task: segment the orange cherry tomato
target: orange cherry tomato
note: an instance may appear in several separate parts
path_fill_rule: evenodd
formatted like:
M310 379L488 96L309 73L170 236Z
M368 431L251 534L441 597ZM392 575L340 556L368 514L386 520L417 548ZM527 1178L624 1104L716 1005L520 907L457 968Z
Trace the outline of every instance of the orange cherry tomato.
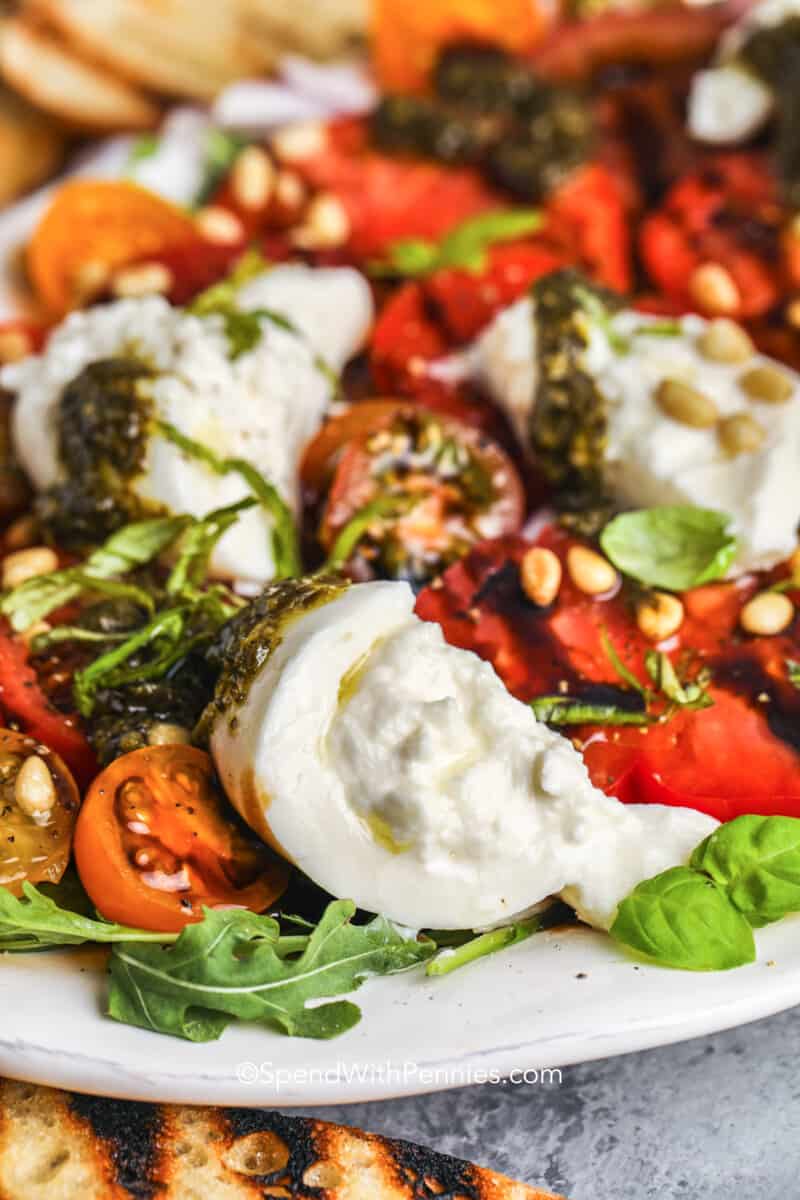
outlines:
M17 895L21 894L23 883L59 882L69 861L73 830L80 805L80 798L73 776L60 757L31 737L15 731L0 728L0 885ZM49 797L46 779L30 781L33 788L30 801L21 794L25 785L16 783L24 764L33 757L38 758L47 770L52 784Z
M268 908L286 888L290 868L248 832L224 800L210 757L201 750L182 744L140 749L117 759L96 778L85 799L75 834L75 861L83 886L100 912L110 920L150 930L173 932L202 919L204 907L239 907L261 912Z
M30 277L38 296L53 315L61 315L81 301L84 286L81 276L82 269L108 271L145 258L157 257L161 251L183 244L202 245L191 218L174 205L155 194L130 182L116 181L74 180L62 186L36 228L28 246L27 259Z

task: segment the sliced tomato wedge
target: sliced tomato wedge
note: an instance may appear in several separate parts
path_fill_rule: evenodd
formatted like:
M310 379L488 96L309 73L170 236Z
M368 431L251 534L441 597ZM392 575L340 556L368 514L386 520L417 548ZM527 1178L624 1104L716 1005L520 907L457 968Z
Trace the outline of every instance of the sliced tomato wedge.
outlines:
M7 718L15 721L27 735L46 746L65 761L75 775L79 783L85 784L97 773L97 762L89 743L80 728L78 716L65 715L50 704L28 659L28 651L23 641L7 632L0 632L0 708Z
M640 228L639 243L643 263L651 280L663 293L686 309L697 308L697 301L688 284L696 267L710 263L722 265L732 277L739 294L738 308L732 314L746 319L763 315L776 305L784 290L781 250L784 213L778 199L776 183L765 155L757 153L733 153L710 156L701 169L685 175L669 190L661 207L646 217Z
M290 868L247 831L223 797L211 759L204 751L182 744L140 749L116 760L94 781L85 799L75 832L75 861L83 886L100 912L110 920L151 930L173 932L203 918L203 907L243 907L261 913L286 889Z
M738 616L744 602L759 584L711 584L685 594L686 618L669 656L678 664L685 658L711 669L711 708L679 711L666 722L645 726L570 726L565 731L578 740L594 783L627 802L665 803L698 808L724 821L745 812L800 814L800 693L786 681L786 659L800 659L800 622L779 638L747 638L738 631ZM626 688L603 642L607 638L625 667L645 683L644 655L651 646L639 631L624 592L610 599L593 599L578 592L566 574L556 603L549 609L538 609L526 597L519 582L519 563L530 544L519 538L507 538L477 546L467 558L449 568L437 588L427 588L418 596L417 614L440 623L448 640L491 661L511 692L526 702L542 695L579 692L589 698L593 688ZM538 539L564 558L571 539L560 530L549 528Z

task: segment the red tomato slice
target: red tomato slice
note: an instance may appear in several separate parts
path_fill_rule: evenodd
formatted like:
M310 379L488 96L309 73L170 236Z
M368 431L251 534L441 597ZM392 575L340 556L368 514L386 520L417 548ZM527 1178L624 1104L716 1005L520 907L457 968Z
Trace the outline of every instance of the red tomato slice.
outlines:
M713 707L678 713L667 722L646 727L572 727L566 732L579 737L593 782L627 802L667 803L698 808L724 821L743 812L800 814L800 694L786 682L785 659L800 659L800 622L779 638L746 638L737 631L740 607L759 585L712 584L685 594L686 617L670 657L691 653L696 662L711 667ZM419 616L440 622L448 640L489 659L512 692L524 701L583 685L621 683L602 642L604 632L626 667L645 682L644 655L650 645L638 630L624 595L601 601L579 594L566 574L556 604L549 610L536 609L526 598L519 582L518 564L530 544L516 537L483 544L445 573L440 587L424 589L417 602ZM565 533L551 527L538 539L564 557L571 540Z
M386 391L412 391L426 372L427 363L446 354L451 347L444 333L427 310L425 290L418 282L408 282L400 287L385 304L373 332L370 354L372 375L378 387Z
M35 671L28 661L28 650L23 642L7 633L0 633L0 707L7 717L17 721L24 732L59 755L70 768L80 783L85 784L97 773L97 763L93 752L79 726L77 717L66 716L50 705L40 685Z

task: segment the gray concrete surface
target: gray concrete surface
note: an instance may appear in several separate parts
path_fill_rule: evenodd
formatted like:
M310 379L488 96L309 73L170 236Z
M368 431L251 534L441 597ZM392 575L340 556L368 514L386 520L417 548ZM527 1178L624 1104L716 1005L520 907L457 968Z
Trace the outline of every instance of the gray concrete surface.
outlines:
M529 1183L546 1187L577 1200L800 1200L800 1013L799 1009L734 1030L674 1046L564 1069L561 1084L485 1086L427 1096L306 1112L390 1135L423 1142L441 1151L474 1160Z

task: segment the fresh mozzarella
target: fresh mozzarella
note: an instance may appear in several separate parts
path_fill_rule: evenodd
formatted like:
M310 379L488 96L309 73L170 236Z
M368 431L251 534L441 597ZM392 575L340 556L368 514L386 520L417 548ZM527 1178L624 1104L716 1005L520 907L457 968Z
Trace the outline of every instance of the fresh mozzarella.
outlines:
M56 428L57 409L65 386L92 361L120 355L139 354L157 373L146 385L157 418L211 448L217 455L244 458L266 476L295 510L298 505L297 467L303 447L319 428L331 396L331 385L320 358L338 370L359 347L367 333L372 313L369 288L362 275L348 268L315 270L302 266L283 266L251 282L243 292L243 307L264 307L289 318L292 330L262 317L260 341L252 350L232 359L221 317L197 317L172 307L161 297L124 300L72 314L52 335L43 354L4 369L1 384L17 394L12 430L19 458L39 491L54 485L61 477ZM235 502L248 492L239 475L217 476L205 464L187 456L155 431L149 438L143 471L132 484L136 495L174 512L201 515L215 507ZM219 542L210 564L217 576L266 581L274 574L268 514L260 508L247 511Z
M698 72L693 79L688 102L688 128L693 137L705 143L727 145L746 141L764 125L774 107L773 91L751 72L734 62Z
M211 733L211 750L229 798L254 828L324 889L411 927L478 928L509 919L551 895L563 892L590 923L607 928L621 899L642 879L683 861L717 823L700 813L665 807L627 807L592 786L582 759L569 741L536 720L530 707L511 697L491 666L470 652L446 644L440 628L415 617L413 593L405 583L379 582L352 586L287 624L277 645L249 685L244 702L218 716Z
M794 394L783 404L758 403L749 398L739 382L745 372L772 361L755 353L746 363L720 363L703 356L698 343L708 323L698 316L682 317L679 333L672 336L647 336L648 319L630 311L620 313L612 322L613 333L630 344L627 352L621 354L601 327L587 319L586 365L608 402L608 437L605 470L608 486L622 507L646 507L664 504L686 504L726 511L741 544L733 573L770 567L787 558L796 547L800 510L800 377L785 367L778 368L794 385ZM532 300L524 298L499 315L478 341L471 355L469 370L478 377L508 416L520 439L525 442L537 386L536 329ZM766 435L761 448L729 458L714 428L699 429L678 423L663 412L656 401L657 386L665 379L681 380L712 397L722 418L745 412L761 423Z
M697 73L693 78L688 101L687 122L690 134L701 141L713 144L733 144L746 141L764 125L774 109L775 101L773 90L752 71L741 58L741 52L751 35L761 29L775 27L800 14L800 0L762 0L748 6L739 20L727 29L720 41L714 67Z

